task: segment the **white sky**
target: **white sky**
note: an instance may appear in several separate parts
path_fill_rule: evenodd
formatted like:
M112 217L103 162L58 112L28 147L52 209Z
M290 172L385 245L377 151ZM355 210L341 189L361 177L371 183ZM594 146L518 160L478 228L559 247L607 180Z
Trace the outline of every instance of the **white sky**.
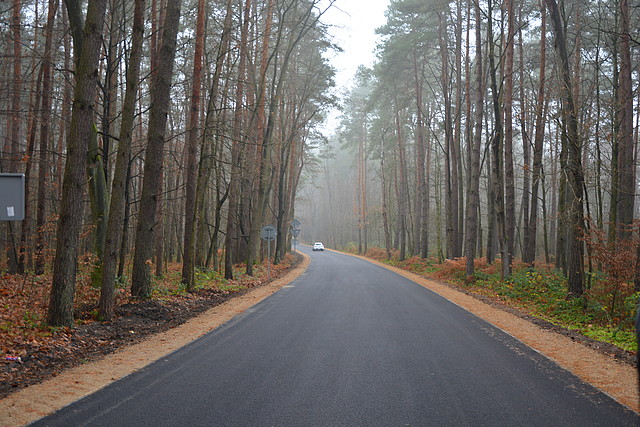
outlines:
M323 18L323 22L331 26L329 30L334 37L333 41L345 51L332 57L331 62L337 71L336 82L338 86L348 85L351 78L359 65L370 66L373 62L375 55L374 51L376 43L375 29L383 25L386 21L384 14L388 6L389 0L336 0L332 8L327 11Z
M375 58L375 49L377 37L375 33L375 29L385 24L386 20L384 15L390 0L336 0L334 4L325 14L322 19L324 23L330 25L329 31L333 37L333 42L342 48L343 52L332 55L329 59L336 70L336 91L338 95L343 94L351 85L351 80L359 65L371 66Z

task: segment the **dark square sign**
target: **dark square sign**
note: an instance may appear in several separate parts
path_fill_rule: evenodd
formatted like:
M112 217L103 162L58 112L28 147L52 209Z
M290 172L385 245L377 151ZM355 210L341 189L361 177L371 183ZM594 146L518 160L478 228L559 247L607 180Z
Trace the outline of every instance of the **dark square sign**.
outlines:
M0 221L20 221L24 219L25 211L25 179L23 174L11 173L0 173Z

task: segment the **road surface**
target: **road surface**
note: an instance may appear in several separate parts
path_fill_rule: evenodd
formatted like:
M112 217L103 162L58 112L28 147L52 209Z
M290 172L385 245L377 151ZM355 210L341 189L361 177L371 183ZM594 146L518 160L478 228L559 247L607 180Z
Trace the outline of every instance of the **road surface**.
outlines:
M314 252L302 247L313 259L304 275L243 314L186 347L40 421L34 425L175 426L456 426L466 425L526 426L615 426L640 425L635 414L507 334L426 289L383 268L357 258L328 251Z

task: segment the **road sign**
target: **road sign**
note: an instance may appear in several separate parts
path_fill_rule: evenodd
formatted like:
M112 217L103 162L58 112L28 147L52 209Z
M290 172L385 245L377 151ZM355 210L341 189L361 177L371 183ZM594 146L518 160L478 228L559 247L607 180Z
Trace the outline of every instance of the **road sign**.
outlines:
M298 229L300 227L301 223L297 218L294 218L291 225L293 229Z
M268 226L264 226L261 230L261 239L267 241L272 241L276 239L277 233L276 228L272 225L266 225Z
M24 174L12 173L0 173L0 221L20 221L24 219L25 207L25 179Z
M297 237L298 237L299 233L300 233L300 229L294 228L295 229L291 229L291 233L294 238Z

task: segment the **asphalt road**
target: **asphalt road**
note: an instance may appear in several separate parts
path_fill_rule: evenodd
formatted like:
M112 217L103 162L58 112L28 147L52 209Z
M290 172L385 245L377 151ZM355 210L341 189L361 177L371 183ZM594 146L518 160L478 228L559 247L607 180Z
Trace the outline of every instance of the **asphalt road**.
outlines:
M639 425L638 416L505 333L422 287L387 270L361 260L328 251L313 253L306 248L313 260L306 273L291 284L209 334L165 358L40 421L35 425L176 426L456 426L466 425L526 426L614 426Z

